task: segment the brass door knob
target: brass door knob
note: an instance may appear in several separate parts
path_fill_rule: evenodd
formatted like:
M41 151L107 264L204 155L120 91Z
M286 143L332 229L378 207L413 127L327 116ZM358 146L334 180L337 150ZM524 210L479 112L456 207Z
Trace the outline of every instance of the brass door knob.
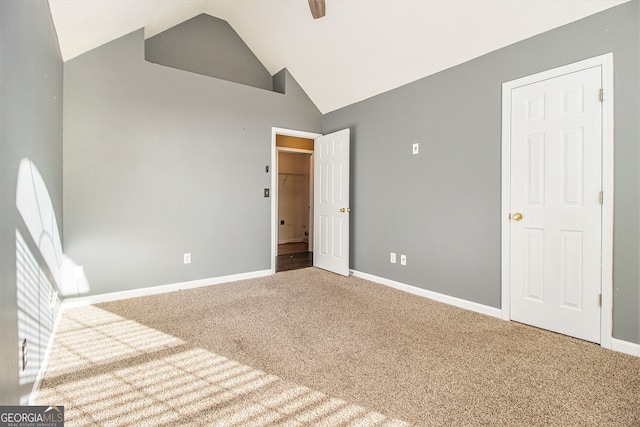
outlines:
M349 208L341 208L340 211L342 213L349 212L352 210Z
M515 213L512 217L513 220L517 221L521 221L523 218L522 214L520 213Z

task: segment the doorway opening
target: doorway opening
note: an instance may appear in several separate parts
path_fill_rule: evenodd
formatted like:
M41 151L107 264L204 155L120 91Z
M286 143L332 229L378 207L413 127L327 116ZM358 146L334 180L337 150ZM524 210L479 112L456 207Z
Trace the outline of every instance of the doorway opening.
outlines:
M313 192L312 165L312 150L286 148L278 146L278 157L277 161L278 181L277 195L278 199L278 247L276 267L276 272L309 267L313 265L313 256L312 233L313 224L312 209ZM313 145L313 140L296 138L301 145ZM286 137L288 141L294 137Z
M272 181L272 272L278 272L292 270L313 266L313 159L314 139L319 134L279 129L273 129L272 161L273 167Z

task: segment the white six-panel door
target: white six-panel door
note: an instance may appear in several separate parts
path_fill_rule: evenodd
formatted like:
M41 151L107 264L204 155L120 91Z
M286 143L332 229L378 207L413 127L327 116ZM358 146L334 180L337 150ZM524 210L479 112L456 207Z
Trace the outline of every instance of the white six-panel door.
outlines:
M515 88L511 93L511 166L510 223L511 319L594 342L600 342L601 249L602 131L602 105L600 101L600 90L602 86L601 66L587 69Z
M349 276L349 184L350 132L348 128L331 134L325 135L315 139L314 156L314 266L343 275Z

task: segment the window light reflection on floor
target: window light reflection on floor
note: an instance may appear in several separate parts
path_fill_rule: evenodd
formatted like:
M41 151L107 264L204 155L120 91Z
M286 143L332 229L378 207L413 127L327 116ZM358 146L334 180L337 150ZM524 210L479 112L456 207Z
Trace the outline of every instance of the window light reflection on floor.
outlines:
M284 380L204 349L195 347L177 338L93 306L86 306L66 310L60 324L45 378L37 398L38 405L56 404L65 406L65 420L69 425L96 424L127 426L151 425L200 424L220 426L314 425L403 426L407 423Z

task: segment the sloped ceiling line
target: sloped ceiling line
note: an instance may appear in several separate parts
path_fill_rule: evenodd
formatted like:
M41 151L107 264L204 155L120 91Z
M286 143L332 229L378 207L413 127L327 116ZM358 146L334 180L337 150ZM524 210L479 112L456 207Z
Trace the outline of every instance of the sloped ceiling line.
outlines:
M306 0L49 0L63 58L66 61L144 26L146 39L204 12L227 21L272 75L285 67L291 72L323 114L400 86L524 39L628 1L620 0L327 0L327 15L319 20L313 20Z

